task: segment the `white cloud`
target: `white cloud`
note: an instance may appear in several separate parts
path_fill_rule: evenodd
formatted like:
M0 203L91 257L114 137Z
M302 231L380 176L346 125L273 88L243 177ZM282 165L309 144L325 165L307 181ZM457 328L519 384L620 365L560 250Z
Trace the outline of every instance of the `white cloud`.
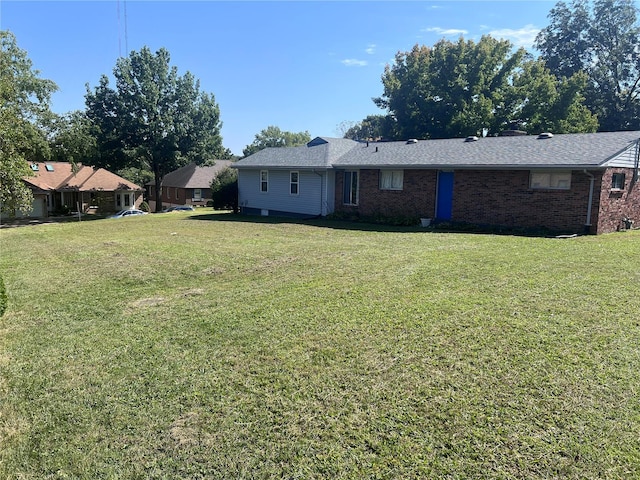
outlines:
M342 64L348 67L363 67L367 65L367 61L354 59L345 59L341 61Z
M438 27L430 27L432 28L427 28L422 31L426 32L430 32L445 36L456 36L465 35L469 33L467 30L459 29L445 29Z
M495 38L501 38L509 40L518 47L531 47L533 44L538 33L541 30L530 24L522 28L518 29L497 29L489 32L490 35Z
M366 49L365 52L370 55L373 55L375 52L376 45L374 44L369 44Z

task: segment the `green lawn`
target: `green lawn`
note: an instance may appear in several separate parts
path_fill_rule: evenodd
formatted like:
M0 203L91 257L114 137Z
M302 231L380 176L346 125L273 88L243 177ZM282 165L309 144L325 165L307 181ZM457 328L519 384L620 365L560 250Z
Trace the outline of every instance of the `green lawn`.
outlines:
M1 229L0 261L10 305L0 324L0 478L22 479L63 478L387 478L544 478L607 479L640 477L640 231L565 239L435 233L413 228L386 228L325 221L290 223L205 212Z

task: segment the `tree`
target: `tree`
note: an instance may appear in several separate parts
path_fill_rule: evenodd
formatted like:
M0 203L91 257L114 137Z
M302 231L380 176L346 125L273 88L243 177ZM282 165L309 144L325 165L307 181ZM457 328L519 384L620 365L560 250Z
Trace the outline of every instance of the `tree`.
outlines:
M353 124L343 133L343 137L355 140L372 140L383 139L387 140L396 138L396 120L390 115L369 115L360 122Z
M485 128L496 131L499 127L501 102L510 77L519 65L526 53L523 48L513 52L511 43L505 40L498 40L484 35L478 43L460 38L456 43L442 39L432 47L415 45L411 51L396 54L394 66L386 66L382 79L384 94L373 101L380 107L387 109L397 120L398 134L405 138L445 138L472 135Z
M397 53L394 66L386 66L382 79L385 94L373 100L377 105L388 110L396 121L395 125L398 138L442 138L463 137L488 132L496 134L508 128L516 120L528 124L528 130L535 132L544 125L558 133L581 131L593 131L595 120L583 106L584 78L579 76L560 80L548 72L541 63L535 61L522 49L513 51L511 43L484 35L478 43L461 39L456 42L441 40L433 48L415 45L410 52Z
M510 112L510 117L529 132L541 132L545 131L561 133L593 132L597 130L598 122L596 118L583 103L584 97L582 93L585 89L587 81L586 75L580 71L568 78L563 77L559 80L551 73L542 60L531 60L523 64L520 70L516 72L512 81L513 88L509 90L506 96L506 110Z
M228 167L219 172L217 176L212 181L211 185L213 208L217 210L233 210L234 213L238 213L238 194L237 171L238 170Z
M49 108L50 96L58 88L52 81L39 78L39 71L32 69L32 64L25 51L20 49L17 45L15 36L10 31L0 31L0 210L13 215L19 210L30 211L33 199L30 189L25 185L23 179L32 174L27 162L47 158L50 152L45 133L45 127L50 123L53 116Z
M231 153L222 146L220 114L218 106L213 95L200 91L200 84L189 71L180 77L176 67L171 67L169 51L161 49L154 54L145 46L140 52L132 52L129 57L119 59L113 72L116 86L112 89L106 76L102 76L98 85L92 92L88 85L85 101L93 134L96 138L97 150L93 164L116 171L131 167L153 171L156 197L156 212L161 210L161 183L164 175L190 162L203 164L216 158L227 158Z
M278 126L270 126L255 135L254 141L242 151L245 157L255 153L258 151L268 147L287 147L303 145L309 142L311 139L309 132L305 131L296 133L286 131L282 131Z
M538 34L535 45L549 69L558 78L567 77L579 71L584 71L588 78L585 103L592 113L598 116L601 131L609 131L635 129L640 128L640 44L640 28L637 22L637 9L632 0L595 0L592 5L586 0L575 0L569 5L560 1L549 13L550 24Z
M54 120L50 134L51 155L52 159L56 161L76 163L86 162L90 163L92 158L96 155L96 138L92 135L91 126L84 112L79 111L75 111L58 117Z

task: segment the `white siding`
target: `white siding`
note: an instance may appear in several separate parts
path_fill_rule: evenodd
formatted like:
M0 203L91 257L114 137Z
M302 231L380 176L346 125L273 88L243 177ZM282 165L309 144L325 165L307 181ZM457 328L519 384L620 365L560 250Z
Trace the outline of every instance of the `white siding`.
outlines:
M268 170L268 192L260 192L260 169L252 170L238 169L238 194L239 206L248 208L307 215L325 215L326 206L323 200L323 189L326 189L326 179L327 175L324 171L316 173L309 171L295 169L287 170ZM290 194L290 171L299 171L299 192L296 196Z
M628 148L623 152L605 163L605 167L611 167L634 168L635 166L635 148L636 150L635 143Z

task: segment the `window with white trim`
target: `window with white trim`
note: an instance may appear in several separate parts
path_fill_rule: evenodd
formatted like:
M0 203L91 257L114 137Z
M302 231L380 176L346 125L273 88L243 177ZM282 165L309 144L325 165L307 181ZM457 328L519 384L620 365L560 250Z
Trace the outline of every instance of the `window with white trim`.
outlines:
M379 186L381 190L403 190L403 170L381 170L380 173L380 186Z
M268 170L261 170L260 173L260 191L264 193L268 193Z
M612 178L612 180L611 189L616 190L623 190L625 186L625 174L623 173L613 173Z
M193 200L196 201L201 201L202 199L202 190L200 189L194 189L193 192Z
M297 171L291 171L290 174L290 194L293 195L298 195L299 191L299 172Z
M343 203L346 205L358 205L358 171L344 171L343 194Z
M571 186L571 171L567 172L531 172L530 177L530 188L535 189L569 190Z

